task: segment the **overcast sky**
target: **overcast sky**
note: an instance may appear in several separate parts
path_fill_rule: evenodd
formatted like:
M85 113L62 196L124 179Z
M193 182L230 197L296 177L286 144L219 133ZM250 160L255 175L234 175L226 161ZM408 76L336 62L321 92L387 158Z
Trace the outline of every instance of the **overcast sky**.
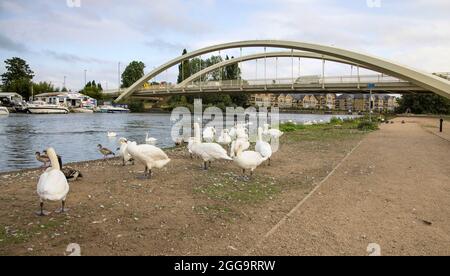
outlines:
M431 72L450 72L450 0L444 0L264 0L129 0L125 1L97 0L81 0L81 7L68 6L67 0L0 0L0 57L2 61L13 56L24 58L36 73L35 81L49 81L60 87L67 75L67 87L74 90L81 88L84 83L84 70L87 70L88 81L94 79L111 88L117 88L117 63L127 64L134 59L145 62L146 72L179 55L184 47L190 51L217 43L254 39L282 39L330 45L368 53ZM255 61L242 64L245 78L262 78L262 61L257 72ZM301 74L320 74L320 61L302 62ZM329 64L327 68L327 75L350 74L348 66ZM282 60L279 66L279 76L290 77L290 60ZM175 68L159 78L174 81L177 73ZM269 76L274 74L274 60L267 62ZM238 55L237 51L226 51L221 54ZM262 49L244 50L245 55ZM0 74L6 69L2 63Z

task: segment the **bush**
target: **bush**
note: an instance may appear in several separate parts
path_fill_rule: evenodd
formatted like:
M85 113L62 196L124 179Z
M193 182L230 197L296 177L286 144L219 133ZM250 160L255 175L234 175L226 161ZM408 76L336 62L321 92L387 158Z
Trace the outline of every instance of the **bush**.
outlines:
M285 123L280 125L280 130L285 133L292 132L299 130L305 129L305 126L292 123Z
M335 117L332 117L330 121L330 124L336 125L337 124L342 124L343 122L343 120L339 118Z
M368 121L363 121L358 124L358 129L362 131L371 131L378 130L378 124L374 122Z

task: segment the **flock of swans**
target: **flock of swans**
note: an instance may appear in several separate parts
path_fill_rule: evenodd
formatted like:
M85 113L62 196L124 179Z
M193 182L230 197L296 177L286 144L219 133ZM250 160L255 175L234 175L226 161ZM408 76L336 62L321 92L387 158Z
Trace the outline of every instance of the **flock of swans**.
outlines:
M268 160L270 167L270 160L274 152L269 142L280 138L284 134L279 129L270 129L268 124L258 128L258 137L254 150L250 150L250 145L248 130L245 125L239 124L229 130L224 129L216 140L216 128L207 126L201 134L199 123L194 123L194 136L185 141L176 141L176 143L183 144L187 143L187 148L192 158L195 156L203 160L203 167L206 171L212 162L221 160L232 161L242 170L245 176L247 170L252 176L255 169ZM40 200L40 211L36 213L41 217L48 214L43 207L45 201L62 201L60 212L66 212L65 202L69 189L70 176L82 177L80 172L69 167L71 171L67 173L67 168L63 168L61 159L52 147L41 153L36 152L36 158L45 164L50 163L50 165L40 177L36 190ZM145 144L138 144L125 138L119 138L118 156L121 157L123 166L137 162L145 166L144 173L145 178L151 178L153 169L163 169L171 160L163 150L154 145L158 141L146 134ZM104 158L117 155L115 153L99 144L98 149ZM108 131L108 137L115 137L117 134Z

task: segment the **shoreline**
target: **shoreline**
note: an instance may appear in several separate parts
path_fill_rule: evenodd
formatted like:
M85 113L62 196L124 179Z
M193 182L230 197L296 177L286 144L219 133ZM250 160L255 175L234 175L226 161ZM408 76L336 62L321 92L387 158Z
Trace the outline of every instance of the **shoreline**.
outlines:
M1 177L0 214L0 255L63 255L67 245L74 242L80 244L84 255L194 255L215 254L222 255L237 254L232 248L245 248L269 225L273 224L273 216L280 216L301 197L307 193L332 170L333 164L340 161L351 148L368 133L348 128L336 129L324 125L307 129L286 133L282 138L280 151L273 156L271 167L264 163L255 172L253 177L243 176L241 170L231 161L213 162L210 171L204 171L200 159L191 159L185 147L173 148L166 151L172 161L163 170L155 170L152 179L141 179L144 167L139 164L123 167L119 158L68 163L83 174L83 178L70 183L70 191L67 200L68 214L60 215L53 213L48 217L41 218L34 215L39 202L35 189L42 169L37 168L10 173L8 178ZM52 211L59 207L59 202L46 202L45 210ZM230 239L240 234L240 239ZM240 229L247 229L244 236Z

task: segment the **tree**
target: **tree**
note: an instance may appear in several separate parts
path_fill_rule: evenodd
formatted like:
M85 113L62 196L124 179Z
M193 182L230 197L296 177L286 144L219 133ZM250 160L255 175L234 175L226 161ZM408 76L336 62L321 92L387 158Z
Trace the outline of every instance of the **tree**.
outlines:
M177 83L180 83L185 80L191 76L190 61L188 60L184 60L179 66L179 72L178 76ZM187 54L187 50L185 49L184 48L182 55L186 55Z
M145 63L138 61L132 61L126 68L122 74L122 88L127 88L129 87L138 80L144 76Z
M29 99L31 93L30 90L34 73L30 68L26 61L22 59L17 57L13 57L13 58L5 60L6 68L6 72L1 75L2 79L3 87L3 91L20 93L25 99Z
M53 84L49 82L47 82L43 81L45 82L33 83L33 91L34 95L51 92L57 92L60 90L57 88L55 88Z
M86 85L83 90L80 91L80 93L95 99L98 100L102 100L104 97L102 90L103 90L100 83L96 84L96 82L94 81L89 81Z
M412 113L419 114L450 114L450 100L436 94L408 94L404 96L398 101L399 105L397 112L404 113L410 110Z

